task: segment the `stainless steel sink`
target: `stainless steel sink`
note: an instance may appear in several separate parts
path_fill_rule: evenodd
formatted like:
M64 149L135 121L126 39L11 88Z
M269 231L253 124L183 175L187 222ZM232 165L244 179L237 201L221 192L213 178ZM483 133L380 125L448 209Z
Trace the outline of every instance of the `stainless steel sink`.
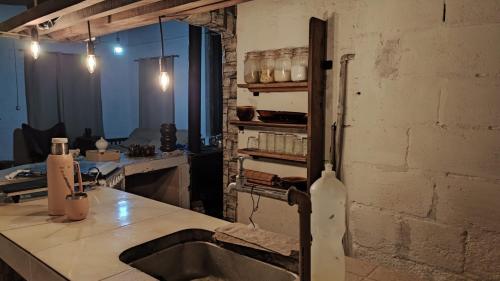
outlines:
M202 281L291 281L299 280L297 275L276 266L230 251L210 242L211 232L200 230L185 230L135 247L126 251L119 258L133 267L146 273L160 280L177 281L197 280Z

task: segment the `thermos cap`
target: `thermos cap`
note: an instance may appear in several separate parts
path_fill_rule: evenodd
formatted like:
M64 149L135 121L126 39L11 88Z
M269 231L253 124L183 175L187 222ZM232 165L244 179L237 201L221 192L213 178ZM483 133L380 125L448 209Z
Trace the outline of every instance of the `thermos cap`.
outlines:
M52 143L55 144L63 144L68 143L68 139L66 138L52 138Z
M53 155L65 155L69 154L69 150L68 139L66 138L52 138L51 153Z

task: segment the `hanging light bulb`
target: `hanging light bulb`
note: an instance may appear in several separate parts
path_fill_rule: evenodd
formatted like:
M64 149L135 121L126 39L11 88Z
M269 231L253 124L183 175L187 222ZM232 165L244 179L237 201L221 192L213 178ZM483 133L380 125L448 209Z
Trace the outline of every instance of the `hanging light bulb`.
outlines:
M161 57L159 61L160 70L159 81L161 89L164 92L166 92L168 88L170 83L170 79L169 75L167 71L167 61L165 57Z
M160 69L159 79L160 87L163 92L166 92L168 88L170 83L170 79L169 75L167 71L167 59L164 55L163 31L161 19L161 15L159 18L160 33L161 43L161 56L159 60L159 71Z
M90 28L90 23L88 20L88 31L89 39L87 43L87 55L86 62L87 68L90 74L94 73L95 70L97 66L97 60L95 54L95 50L93 42L91 37Z
M88 54L86 60L87 68L90 74L94 73L95 70L97 66L97 61L95 55L91 54Z
M114 46L113 50L116 56L117 55L122 55L124 50L120 43L119 33L117 33L116 41L116 45Z
M31 29L31 35L32 39L30 47L32 54L32 55L35 60L38 59L40 52L40 46L39 41L38 32L36 27L35 27Z

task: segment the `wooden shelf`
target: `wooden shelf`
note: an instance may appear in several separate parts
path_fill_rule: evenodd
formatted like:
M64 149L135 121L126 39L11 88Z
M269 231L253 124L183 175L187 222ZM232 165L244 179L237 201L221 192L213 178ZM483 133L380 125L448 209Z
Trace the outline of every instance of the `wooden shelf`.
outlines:
M239 149L237 153L246 154L255 158L263 158L274 159L278 160L294 162L299 163L303 163L303 164L307 163L306 157L304 156L293 155L276 153L264 151L249 149Z
M307 129L307 124L296 124L274 123L270 123L258 121L245 121L234 120L230 121L230 125L231 124L239 127L241 131L245 127L255 128L259 128L266 129L264 128L281 129L288 129L301 132L306 133Z
M308 92L308 81L304 82L292 82L270 83L240 84L237 86L241 88L246 88L250 91L254 93L267 92Z

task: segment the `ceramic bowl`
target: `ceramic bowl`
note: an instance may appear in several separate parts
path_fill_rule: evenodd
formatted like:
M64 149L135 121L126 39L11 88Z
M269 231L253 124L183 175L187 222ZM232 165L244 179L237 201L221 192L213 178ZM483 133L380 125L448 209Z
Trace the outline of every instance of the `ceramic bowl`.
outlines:
M237 109L237 117L238 117L240 121L250 121L253 119L255 112L255 108L252 106L238 106Z

